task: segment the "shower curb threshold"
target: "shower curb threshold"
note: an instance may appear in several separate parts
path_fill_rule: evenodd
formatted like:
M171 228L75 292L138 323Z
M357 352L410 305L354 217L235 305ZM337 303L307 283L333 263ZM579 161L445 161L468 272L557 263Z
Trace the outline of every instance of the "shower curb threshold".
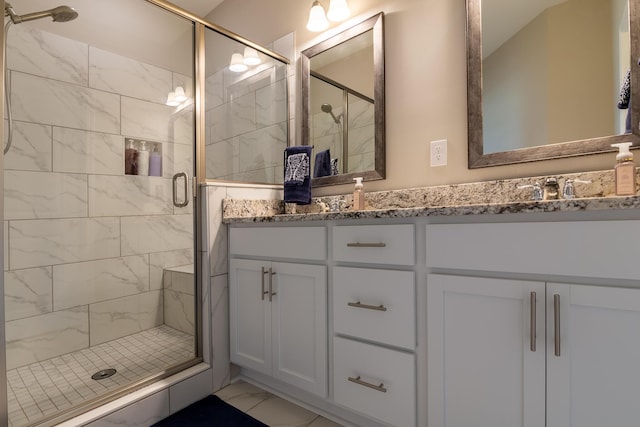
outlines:
M158 392L165 390L191 377L210 369L210 365L206 363L202 362L198 364L147 386L80 415L56 425L59 427L75 427L87 424L100 419L131 405Z

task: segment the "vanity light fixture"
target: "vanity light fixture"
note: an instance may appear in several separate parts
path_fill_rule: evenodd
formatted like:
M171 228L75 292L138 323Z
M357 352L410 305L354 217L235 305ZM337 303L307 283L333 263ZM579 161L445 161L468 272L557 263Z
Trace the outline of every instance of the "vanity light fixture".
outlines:
M326 17L325 12L323 7L318 0L315 0L312 5L309 15L309 17L306 28L310 31L314 32L318 32L323 31L328 28L329 24Z
M174 90L168 94L166 102L166 106L176 107L189 99L186 95L183 86L177 86Z
M243 72L247 70L248 66L245 64L243 55L240 53L234 53L231 58L231 61L228 69L234 72Z
M186 95L184 90L182 86L177 86L175 89L174 93L175 99L178 103L181 103L187 100L188 97Z
M179 105L181 103L176 100L175 91L174 93L173 91L169 93L166 101L166 105L168 106L175 107Z
M261 62L257 51L251 47L247 46L244 50L243 61L244 64L248 66L252 66L259 65Z
M327 16L330 21L337 22L342 21L346 19L350 16L350 12L349 8L347 4L347 0L331 0L330 6L328 11Z

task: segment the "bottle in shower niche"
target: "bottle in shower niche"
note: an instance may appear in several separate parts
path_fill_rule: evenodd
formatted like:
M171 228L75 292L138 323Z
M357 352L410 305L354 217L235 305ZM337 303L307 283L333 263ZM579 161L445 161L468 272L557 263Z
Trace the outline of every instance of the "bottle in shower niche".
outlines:
M133 139L128 139L127 144L125 150L125 174L132 175L137 175L138 171L137 170L137 164L138 150L135 148Z
M145 176L149 176L149 152L146 146L146 141L141 141L140 146L138 153L138 175Z
M160 152L158 149L158 144L154 144L153 149L150 154L149 163L149 176L162 176L162 157Z

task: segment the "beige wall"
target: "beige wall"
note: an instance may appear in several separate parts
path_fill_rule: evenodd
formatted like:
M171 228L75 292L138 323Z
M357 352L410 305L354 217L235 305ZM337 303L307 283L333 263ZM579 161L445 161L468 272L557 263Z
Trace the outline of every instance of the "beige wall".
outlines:
M385 13L386 48L387 180L365 183L366 191L372 191L479 181L515 177L606 169L612 167L616 158L611 154L471 170L467 168L465 23L465 0L348 0L354 17L349 23L354 23L381 11ZM311 1L297 0L227 0L207 17L213 22L238 33L260 44L264 44L295 30L297 51L307 48L334 33L333 27L319 35L306 31L305 26ZM429 168L428 141L448 138L448 167ZM350 193L353 185L338 186L314 189L314 196Z
M547 48L548 25L543 13L533 20L510 39L483 60L483 140L485 153L499 152L515 148L524 148L543 144L548 133L547 107L549 103L549 94L546 89L549 71Z
M610 1L594 0L572 0L551 8L546 12L549 32L549 60L549 102L548 114L549 130L549 142L559 142L614 134L613 113L616 109L618 93L613 92L610 83L614 80L613 71L612 34L611 23L612 5Z
M612 2L599 0L571 0L545 10L483 61L483 103L485 150L489 147L491 152L504 151L504 143L517 148L611 135L615 133L616 107L619 88L615 90L611 83L619 81L614 76ZM513 141L521 141L517 147Z

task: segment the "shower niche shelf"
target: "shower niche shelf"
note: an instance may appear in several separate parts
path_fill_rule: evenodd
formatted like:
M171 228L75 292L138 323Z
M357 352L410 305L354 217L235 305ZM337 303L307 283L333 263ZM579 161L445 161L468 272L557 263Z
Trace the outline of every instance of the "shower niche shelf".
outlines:
M125 175L156 176L161 177L163 169L162 158L163 160L163 143L133 138L125 138L124 147L124 171ZM147 151L147 160L142 159L140 154L143 149ZM157 149L158 156L154 155ZM144 172L140 169L143 168Z

